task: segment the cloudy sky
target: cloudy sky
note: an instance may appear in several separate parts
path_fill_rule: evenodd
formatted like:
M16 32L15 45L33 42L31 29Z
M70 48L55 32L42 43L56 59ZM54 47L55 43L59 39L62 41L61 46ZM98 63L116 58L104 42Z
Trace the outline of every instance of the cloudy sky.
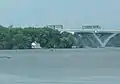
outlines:
M62 24L66 27L64 28L78 28L80 25L85 24L98 24L102 26L100 27L107 28L120 28L120 0L0 0L0 24L3 25L14 25L23 26L27 25L31 26L34 25L38 25L43 26L49 24Z

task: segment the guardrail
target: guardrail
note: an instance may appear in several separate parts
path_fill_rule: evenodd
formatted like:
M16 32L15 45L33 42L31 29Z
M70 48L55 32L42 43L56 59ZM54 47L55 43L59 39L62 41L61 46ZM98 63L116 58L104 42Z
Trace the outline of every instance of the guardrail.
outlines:
M100 29L102 30L92 29L59 29L57 30L62 31L75 32L106 32L119 33L120 31L120 30L104 30Z

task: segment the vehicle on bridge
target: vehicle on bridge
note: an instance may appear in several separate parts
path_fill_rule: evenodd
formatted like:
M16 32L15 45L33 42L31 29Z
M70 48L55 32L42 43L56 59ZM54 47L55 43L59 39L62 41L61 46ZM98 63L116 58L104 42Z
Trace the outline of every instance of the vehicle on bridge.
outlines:
M84 25L80 28L83 30L95 31L96 32L101 30L101 27L98 25Z

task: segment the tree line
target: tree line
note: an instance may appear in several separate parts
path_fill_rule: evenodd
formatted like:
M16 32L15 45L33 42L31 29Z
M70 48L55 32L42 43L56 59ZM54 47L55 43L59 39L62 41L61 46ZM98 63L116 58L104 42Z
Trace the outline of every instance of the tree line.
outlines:
M75 39L74 35L70 34L72 33L65 32L61 32L57 30L46 27L41 28L31 27L24 27L26 28L18 27L12 27L14 26L5 27L0 25L0 49L31 49L31 43L35 41L39 43L40 43L41 47L44 48L72 48L73 45L75 45Z

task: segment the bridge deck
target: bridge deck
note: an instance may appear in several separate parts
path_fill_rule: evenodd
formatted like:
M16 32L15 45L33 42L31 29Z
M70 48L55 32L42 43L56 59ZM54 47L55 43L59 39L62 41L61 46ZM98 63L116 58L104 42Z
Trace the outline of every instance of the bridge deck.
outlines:
M108 29L100 30L96 30L84 29L61 29L58 31L62 31L75 32L94 32L94 31L98 32L102 32L109 33L107 32L114 33L120 33L120 29L114 30Z

